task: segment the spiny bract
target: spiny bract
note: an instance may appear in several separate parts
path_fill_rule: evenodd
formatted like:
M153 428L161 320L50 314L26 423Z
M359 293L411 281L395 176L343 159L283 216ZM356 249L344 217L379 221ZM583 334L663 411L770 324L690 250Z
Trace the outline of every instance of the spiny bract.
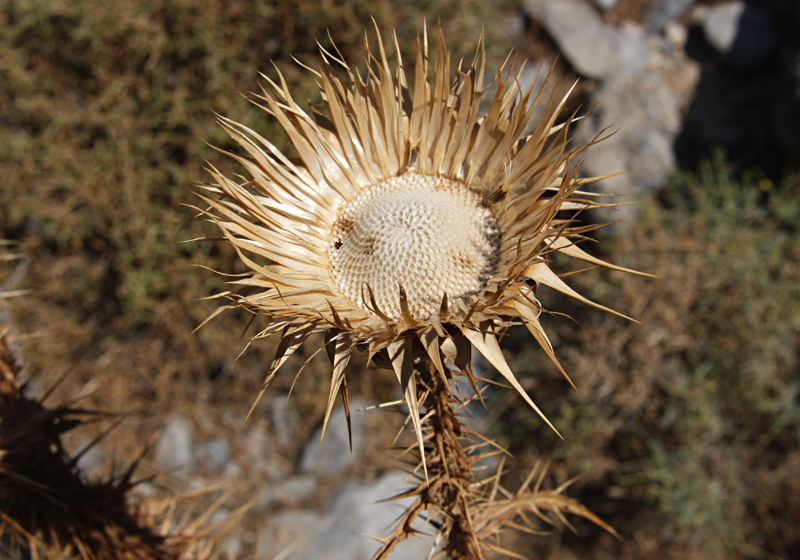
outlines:
M474 384L470 348L475 347L541 416L539 410L522 388L501 354L496 335L511 324L524 324L557 365L551 346L538 318L542 308L533 295L540 283L589 303L571 289L550 269L548 253L555 251L602 266L618 268L592 257L574 245L591 226L576 226L575 214L602 205L576 189L599 178L579 179L573 161L587 146L569 147L569 126L576 118L558 126L555 121L567 98L549 101L520 88L517 71L500 69L495 79L497 88L486 114L479 114L484 85L485 54L482 40L472 63L450 80L450 57L440 31L432 82L429 78L428 40L425 30L418 38L414 73L406 75L396 35L392 35L397 63L391 66L379 33L377 57L367 44L367 76L354 72L340 56L322 49L323 67L316 73L325 110L308 113L296 103L281 73L254 101L278 121L301 160L290 159L270 142L242 124L222 118L220 123L249 156L229 154L244 166L252 179L239 183L210 168L215 181L204 188L219 197L205 198L207 211L253 273L232 283L249 288L247 295L231 290L218 295L231 301L219 310L240 306L267 317L268 325L257 337L280 333L278 351L265 378L261 395L281 365L311 333L322 331L334 371L324 424L340 391L347 406L344 370L356 346L388 359L402 384L420 445L421 437L413 365L416 358L430 361L443 377L450 362ZM522 136L537 106L546 101L548 108L529 136Z

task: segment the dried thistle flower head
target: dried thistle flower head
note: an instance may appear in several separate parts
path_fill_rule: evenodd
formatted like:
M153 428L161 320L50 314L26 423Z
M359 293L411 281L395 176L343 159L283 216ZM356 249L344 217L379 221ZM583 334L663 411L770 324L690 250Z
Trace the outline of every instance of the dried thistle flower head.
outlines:
M450 57L440 32L433 75L429 80L428 38L425 30L418 39L414 73L407 76L394 35L396 64L391 66L379 33L377 54L367 48L367 77L354 72L340 55L323 50L323 67L316 73L326 112L307 112L297 104L280 72L255 101L278 121L299 156L300 164L246 126L223 118L220 123L249 156L232 155L252 177L241 183L210 169L215 181L204 188L220 198L206 198L208 212L253 273L233 283L251 288L248 296L230 290L219 295L232 303L223 307L243 307L270 319L258 337L280 332L280 345L263 384L262 394L277 370L310 334L321 331L334 369L325 423L339 391L348 405L343 372L355 347L365 348L371 358L380 352L389 360L405 392L420 445L421 439L413 363L416 358L430 361L444 378L450 362L474 384L470 363L474 346L541 416L540 411L519 384L500 351L496 335L511 324L524 324L555 363L555 355L538 319L541 309L534 292L540 283L591 304L568 287L550 268L548 254L555 251L598 265L618 268L589 256L575 244L591 226L577 226L573 216L587 209L603 206L576 189L599 178L579 179L574 161L587 146L568 147L571 120L558 126L555 121L567 98L551 101L522 88L513 69L497 73L497 90L486 115L480 115L485 59L482 41L472 63L450 80ZM520 138L538 105L548 102L548 110L529 137Z

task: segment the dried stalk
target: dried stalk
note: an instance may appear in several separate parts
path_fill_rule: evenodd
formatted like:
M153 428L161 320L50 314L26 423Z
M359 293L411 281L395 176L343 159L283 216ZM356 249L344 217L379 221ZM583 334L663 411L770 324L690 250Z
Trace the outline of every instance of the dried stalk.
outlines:
M419 532L414 526L422 519L436 529L437 548L431 552L431 557L443 557L449 560L470 560L487 558L491 554L520 557L499 545L499 535L508 528L538 533L543 529L536 519L551 525L560 522L570 527L563 513L568 513L586 518L619 538L614 530L577 501L562 494L572 481L551 490L540 489L546 472L537 465L517 492L510 493L499 485L501 471L485 478L479 478L477 465L484 459L499 452L494 449L484 452L491 443L480 435L466 428L461 421L459 412L464 405L449 387L459 373L446 369L446 378L439 374L431 362L424 361L414 367L427 470L427 480L422 473L422 463L414 470L418 486L395 498L415 497L389 535L378 540L383 544L371 560L386 560L399 543ZM544 514L550 511L555 517Z

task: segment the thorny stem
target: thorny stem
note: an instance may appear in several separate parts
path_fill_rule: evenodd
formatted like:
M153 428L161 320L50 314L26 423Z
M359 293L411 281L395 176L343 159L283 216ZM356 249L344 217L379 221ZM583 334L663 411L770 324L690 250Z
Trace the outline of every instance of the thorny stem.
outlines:
M453 394L448 383L435 369L431 363L426 361L416 365L418 396L421 414L428 480L421 477L417 487L404 496L417 496L392 533L382 541L385 545L374 555L373 560L385 559L400 542L415 532L411 524L426 511L428 522L438 529L437 540L443 543L443 550L448 559L456 560L482 558L479 537L475 530L470 511L474 489L478 484L473 469L479 457L468 453L474 442L471 438L472 432L464 428L456 412L461 405ZM448 377L452 379L452 372L448 372Z
M482 560L490 553L517 556L499 546L497 539L502 530L509 527L538 534L542 528L538 521L551 525L560 522L569 526L563 514L568 513L586 518L619 538L614 530L577 501L562 494L572 481L551 490L541 490L545 472L537 465L519 489L512 493L499 485L500 472L479 480L476 474L476 464L487 455L478 451L487 444L486 439L462 426L458 412L464 405L453 392L450 385L459 373L446 369L443 377L428 360L414 366L427 469L427 480L421 473L421 464L414 470L418 485L396 498L415 497L388 537L377 539L383 544L371 560L386 560L399 543L418 532L413 525L420 519L436 529L436 544L439 548L431 555L452 560Z
M446 515L446 520L440 528L446 543L445 548L448 558L455 559L480 557L478 536L474 530L470 515L471 489L476 482L472 469L477 459L466 452L464 444L468 442L468 436L456 414L453 404L454 396L441 376L432 371L431 363L427 362L427 371L420 371L418 383L426 410L435 411L425 423L431 440L425 451L428 458L428 472L431 480L441 481L439 485L429 486L427 494L428 506Z

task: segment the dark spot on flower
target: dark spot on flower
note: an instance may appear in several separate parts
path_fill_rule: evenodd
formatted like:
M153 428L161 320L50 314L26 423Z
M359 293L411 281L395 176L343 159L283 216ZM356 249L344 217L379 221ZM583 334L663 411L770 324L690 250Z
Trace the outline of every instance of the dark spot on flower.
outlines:
M344 236L351 232L354 226L353 221L345 218L340 218L336 224L336 229Z
M361 252L365 255L372 255L375 251L375 243L376 241L374 237L368 237L363 243L361 248Z
M457 269L462 270L466 269L469 270L473 268L473 264L471 260L466 256L462 254L453 254L452 257L454 264Z

